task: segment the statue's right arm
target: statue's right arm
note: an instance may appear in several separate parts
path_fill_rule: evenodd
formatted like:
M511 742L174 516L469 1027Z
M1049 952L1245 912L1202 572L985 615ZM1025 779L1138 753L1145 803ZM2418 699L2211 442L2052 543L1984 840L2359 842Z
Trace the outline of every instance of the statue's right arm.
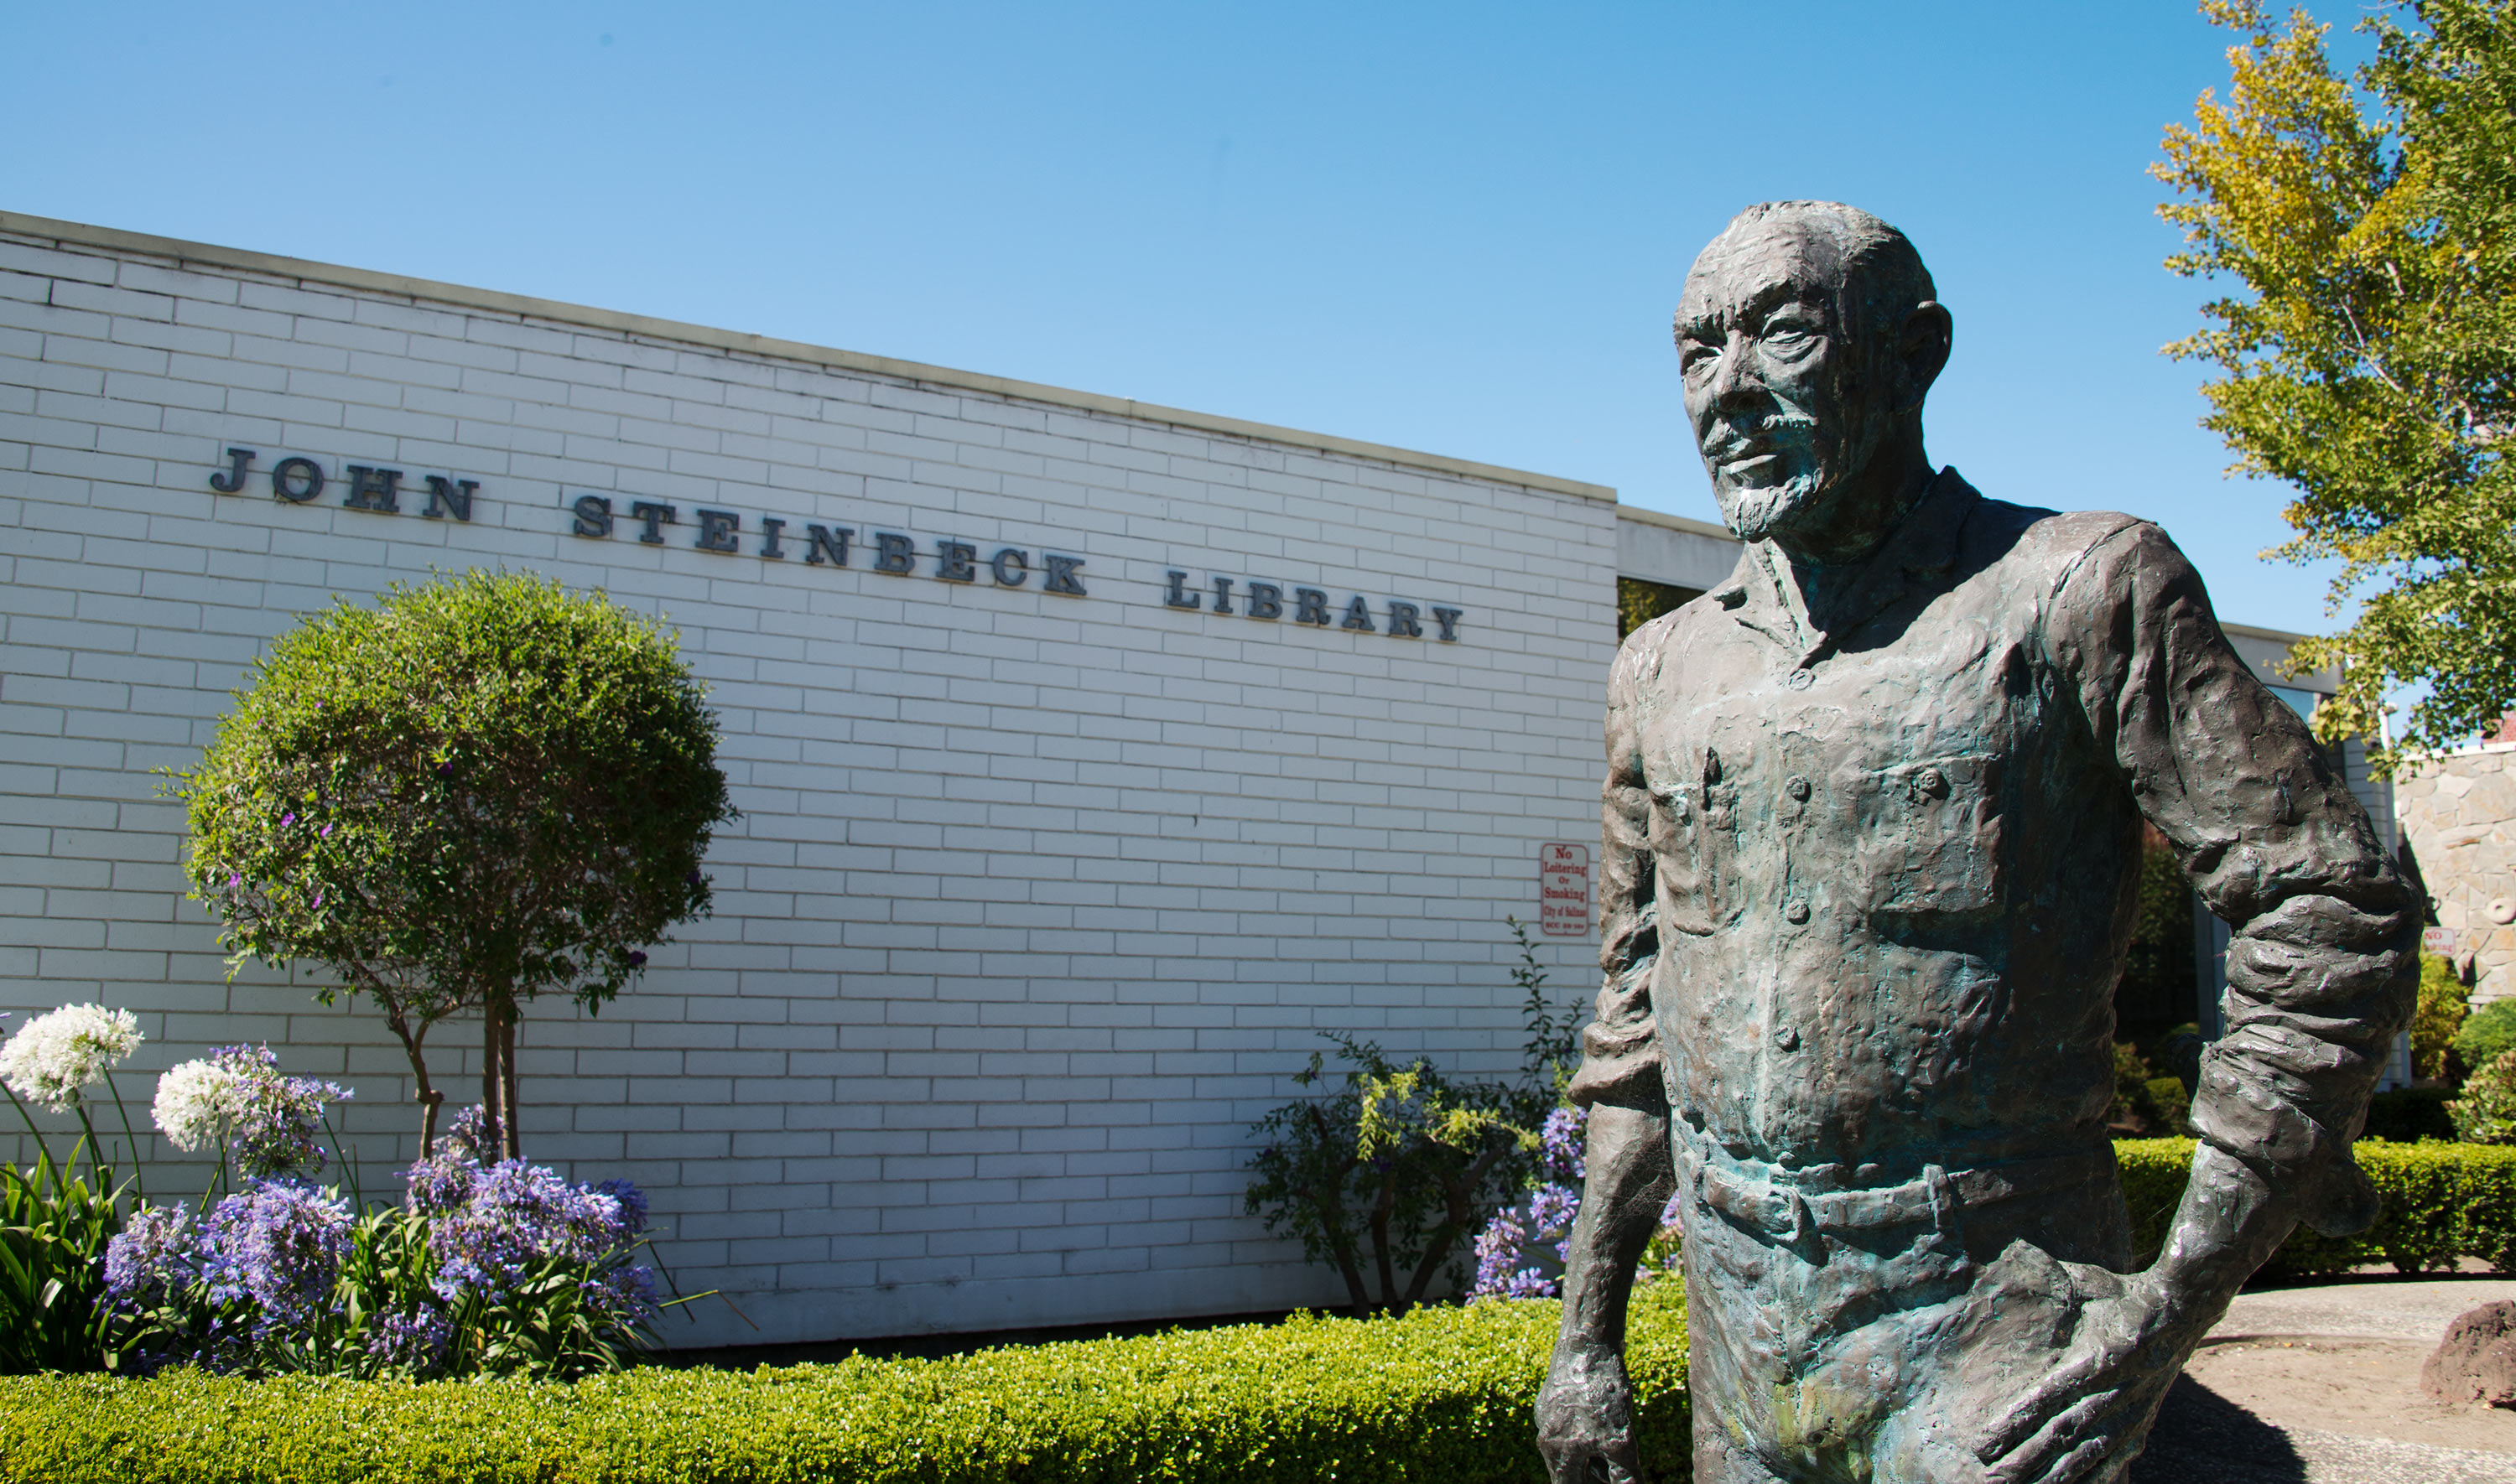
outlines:
M1537 1409L1540 1449L1558 1481L1589 1481L1593 1459L1606 1465L1609 1480L1641 1477L1632 1433L1630 1395L1622 1361L1626 1309L1636 1267L1674 1187L1664 1089L1649 990L1658 949L1650 812L1634 708L1633 650L1626 651L1612 673L1607 729L1608 774L1603 793L1603 846L1599 877L1603 980L1593 1022L1583 1031L1583 1063L1569 1092L1573 1101L1588 1106L1584 1195L1567 1254L1562 1330Z

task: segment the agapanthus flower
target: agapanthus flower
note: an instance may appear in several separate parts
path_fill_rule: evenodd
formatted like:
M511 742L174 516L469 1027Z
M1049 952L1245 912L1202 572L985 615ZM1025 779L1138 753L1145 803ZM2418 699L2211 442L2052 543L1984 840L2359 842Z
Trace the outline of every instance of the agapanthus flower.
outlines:
M1555 1182L1579 1184L1585 1177L1586 1110L1578 1107L1557 1107L1548 1116L1540 1132L1540 1160L1544 1175Z
M214 1302L249 1298L258 1309L257 1337L302 1329L329 1296L350 1244L353 1217L341 1196L292 1179L255 1180L212 1209L200 1245L201 1273Z
M390 1313L381 1317L369 1334L365 1347L368 1354L392 1368L425 1376L441 1364L454 1337L452 1318L441 1308L423 1302L407 1313Z
M179 1150L189 1152L217 1146L241 1116L244 1092L242 1076L215 1056L181 1062L160 1077L151 1112L156 1126Z
M498 1139L498 1131L483 1105L476 1103L460 1111L450 1120L442 1141L458 1152L478 1159L494 1156Z
M618 1203L623 1226L631 1234L643 1233L647 1229L649 1218L649 1202L644 1193L630 1180L614 1177L598 1182L591 1188L598 1193L611 1197Z
M0 1048L0 1079L19 1096L57 1112L69 1110L81 1100L82 1089L103 1080L111 1067L130 1055L143 1040L135 1014L93 1004L65 1006L30 1020Z
M591 1267L587 1298L595 1307L625 1325L651 1311L653 1293L647 1270L621 1259L636 1242L647 1209L644 1196L624 1180L598 1188L570 1183L549 1169L514 1159L485 1167L456 1149L411 1167L410 1206L435 1217L429 1245L437 1265L432 1290L447 1302L458 1301L468 1291L494 1301L512 1293L527 1275L555 1257Z
M107 1244L105 1277L108 1296L117 1309L127 1313L152 1308L190 1284L199 1275L191 1212L188 1207L141 1206L130 1215L121 1230Z
M352 1097L350 1090L313 1079L281 1076L275 1055L266 1047L240 1045L214 1049L208 1057L180 1064L161 1077L153 1109L156 1125L180 1150L194 1151L233 1139L238 1166L247 1175L268 1175L305 1167L320 1170L326 1156L315 1138L326 1103Z

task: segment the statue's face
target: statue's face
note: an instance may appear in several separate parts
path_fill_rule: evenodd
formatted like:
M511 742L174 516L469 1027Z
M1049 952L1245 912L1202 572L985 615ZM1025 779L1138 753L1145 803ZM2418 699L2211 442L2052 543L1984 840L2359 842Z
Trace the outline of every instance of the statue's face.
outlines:
M1842 264L1831 236L1786 220L1761 222L1717 238L1698 258L1687 282L1676 322L1686 407L1726 522L1744 540L1816 534L1826 524L1835 494L1864 468L1894 427L1891 379L1841 323Z

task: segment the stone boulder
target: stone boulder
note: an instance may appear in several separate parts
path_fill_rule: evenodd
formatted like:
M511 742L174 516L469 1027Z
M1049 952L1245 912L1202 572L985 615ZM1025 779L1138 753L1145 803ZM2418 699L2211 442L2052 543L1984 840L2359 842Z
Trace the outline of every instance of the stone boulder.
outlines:
M2481 1400L2499 1407L2516 1407L2516 1301L2495 1301L2468 1310L2451 1323L2440 1345L2422 1368L2421 1382L2427 1392L2446 1401Z

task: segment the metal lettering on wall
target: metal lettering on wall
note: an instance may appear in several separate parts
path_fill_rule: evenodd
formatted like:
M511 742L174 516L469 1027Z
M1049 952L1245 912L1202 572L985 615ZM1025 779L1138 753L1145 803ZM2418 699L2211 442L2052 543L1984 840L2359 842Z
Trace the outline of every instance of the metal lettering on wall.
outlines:
M926 543L908 534L848 526L755 515L747 525L743 513L630 497L588 493L564 498L571 535L590 540L629 534L642 546L679 545L666 529L691 531L690 548L721 556L748 554L766 561L799 557L806 565L850 568L860 554L872 572L904 577L920 570L944 583L1036 589L1055 596L1087 597L1081 556L1008 545L984 551L979 544L946 537ZM1389 598L1378 608L1362 594L1335 602L1326 590L1213 574L1190 592L1185 571L1169 570L1160 601L1167 608L1407 639L1457 639L1462 608ZM422 474L414 485L403 470L345 463L336 473L306 454L280 456L264 476L273 498L286 505L306 506L337 487L342 508L388 515L408 513L470 523L481 482L446 474ZM232 445L207 484L220 494L242 493L252 481L260 451Z
M1209 611L1219 616L1237 616L1264 621L1282 619L1322 628L1334 623L1341 631L1386 634L1390 638L1424 638L1427 618L1436 626L1439 641L1455 642L1463 609L1389 598L1378 622L1369 599L1357 594L1337 604L1323 589L1293 586L1210 574L1201 585L1190 585L1187 571L1167 570L1163 605L1173 609Z
M869 531L860 543L856 527L804 521L798 534L787 517L759 515L747 532L741 512L692 507L688 513L692 548L720 555L738 555L747 549L760 559L782 560L798 555L806 564L849 568L858 554L869 555L871 571L907 576L918 569L920 540L901 532ZM993 587L1023 588L1038 577L1040 592L1084 598L1083 557L1004 545L984 556L977 544L941 537L925 555L931 578L948 583L977 584L983 573ZM571 535L604 540L625 526L642 545L671 545L664 528L684 526L684 510L673 503L632 499L622 513L612 496L586 494L574 497L568 506Z
M381 514L401 514L403 470L346 464L341 472L346 490L341 506ZM319 463L301 454L279 458L268 475L273 498L299 506L314 501L333 480ZM450 515L459 522L469 522L479 481L430 474L422 476L426 493L425 504L417 513L430 519ZM227 467L209 476L209 486L219 494L238 493L247 486L251 467L260 456L257 450L232 446L226 449Z
M1539 923L1543 934L1561 936L1586 936L1591 928L1590 855L1588 847L1577 844L1556 843L1542 845L1539 851Z

